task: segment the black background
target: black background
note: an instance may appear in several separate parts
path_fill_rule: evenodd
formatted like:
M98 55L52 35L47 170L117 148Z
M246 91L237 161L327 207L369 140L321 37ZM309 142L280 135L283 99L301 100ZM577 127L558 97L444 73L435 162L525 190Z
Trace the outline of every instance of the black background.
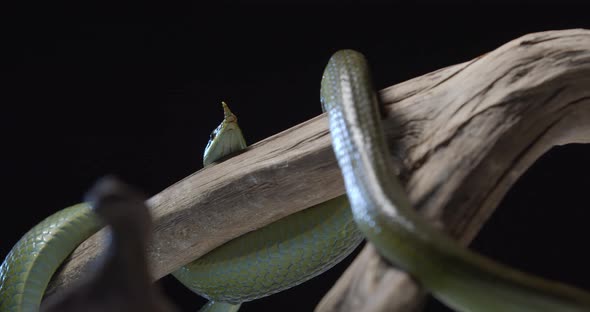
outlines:
M50 213L77 202L96 178L112 172L152 195L200 168L207 137L223 116L219 102L225 99L238 117L249 144L256 142L319 114L319 83L322 70L333 51L349 47L363 52L372 64L375 83L379 89L443 67L472 59L526 33L546 30L590 27L587 8L542 6L528 7L467 7L451 6L393 7L309 6L265 7L206 7L168 4L148 5L133 4L112 6L51 3L33 7L15 8L14 17L3 30L5 89L2 93L1 133L3 173L0 258L4 256L25 231ZM590 146L574 145L556 148L540 159L516 184L471 247L523 270L590 289L590 256L586 255L588 231L588 191L590 184ZM292 310L310 312L351 259L332 271L294 289L243 306L242 311ZM169 277L160 281L166 291L184 311L195 311L205 302ZM431 301L427 311L447 311Z

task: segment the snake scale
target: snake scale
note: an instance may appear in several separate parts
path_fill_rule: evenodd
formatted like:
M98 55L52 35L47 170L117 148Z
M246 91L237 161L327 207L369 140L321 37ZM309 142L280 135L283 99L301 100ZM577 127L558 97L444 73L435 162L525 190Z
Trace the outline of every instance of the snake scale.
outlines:
M274 293L301 283L326 270L353 250L365 235L383 256L411 274L440 300L459 311L590 311L590 295L584 291L555 282L543 280L512 269L469 251L430 225L414 211L402 186L395 176L381 127L377 97L371 84L368 66L362 54L351 50L342 50L332 56L323 75L321 86L321 102L328 115L334 151L343 175L348 199L340 197L293 215L231 241L173 273L185 285L211 300L202 311L237 311L241 303ZM0 268L0 311L36 311L50 276L71 250L99 227L86 204L81 204L63 210L49 217L26 234L14 247ZM216 159L246 146L234 116L224 104L225 120L213 133L206 149L205 166Z

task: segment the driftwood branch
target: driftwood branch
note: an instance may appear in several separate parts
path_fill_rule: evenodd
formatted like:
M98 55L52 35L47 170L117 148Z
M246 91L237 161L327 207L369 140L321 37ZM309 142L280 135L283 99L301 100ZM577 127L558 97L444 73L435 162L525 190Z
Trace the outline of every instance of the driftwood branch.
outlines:
M465 245L471 241L518 177L552 146L570 143L590 143L590 30L568 30L530 34L510 42L487 54L466 63L449 67L384 90L380 94L389 114L388 131L396 140L390 141L392 151L401 164L400 174L417 209ZM369 244L319 304L316 311L409 311L419 308L424 294L408 275L401 273L387 265Z
M590 32L583 29L535 34L523 37L473 61L443 69L381 91L381 97L389 114L386 120L388 139L401 169L400 173L416 206L429 218L440 223L465 244L474 236L512 183L534 160L552 145L590 141L590 48ZM322 201L341 195L344 191L340 174L331 147L326 117L322 115L253 145L245 152L217 165L199 171L163 191L149 200L155 225L154 242L149 249L149 258L156 280L231 239ZM397 290L403 285L414 288L417 295L422 292L406 274L384 267L379 258L368 248L325 299L318 310L378 311L389 304L405 301L407 307L417 302L410 296L401 299ZM104 231L100 231L77 248L50 285L49 296L91 271L96 258L103 250ZM367 272L366 263L373 261L388 274ZM381 302L370 304L369 297ZM355 281L355 288L345 280Z

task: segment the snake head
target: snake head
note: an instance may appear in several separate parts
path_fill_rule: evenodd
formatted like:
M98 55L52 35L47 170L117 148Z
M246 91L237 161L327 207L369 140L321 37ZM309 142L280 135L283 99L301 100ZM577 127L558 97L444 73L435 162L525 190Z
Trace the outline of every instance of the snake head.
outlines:
M225 102L222 102L222 106L224 111L224 119L214 131L211 134L207 145L204 152L203 161L203 165L207 166L212 163L225 156L244 149L247 145L237 121L237 117L233 114Z

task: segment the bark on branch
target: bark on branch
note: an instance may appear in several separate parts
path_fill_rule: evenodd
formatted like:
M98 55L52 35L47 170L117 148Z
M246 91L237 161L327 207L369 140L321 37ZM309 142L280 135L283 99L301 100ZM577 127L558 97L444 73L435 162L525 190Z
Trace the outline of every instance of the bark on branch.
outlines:
M552 145L590 141L590 30L568 30L527 35L472 61L440 70L381 91L381 97L388 113L386 120L387 136L407 189L417 208L433 221L439 222L465 245L471 240L505 193L520 174ZM163 191L149 200L155 225L154 242L148 250L154 278L159 278L231 239L310 206L342 194L344 190L339 170L331 148L326 117L322 115L251 146L247 151L220 164L199 171ZM317 310L362 311L381 311L392 304L404 301L411 306L419 300L421 291L407 275L384 266L381 259L368 247L319 306ZM91 270L95 259L103 249L104 231L100 231L77 248L51 284L47 295L53 294ZM398 294L399 285L411 285L416 296L401 298ZM390 273L375 275L376 270L385 270ZM366 267L371 262L378 264Z

